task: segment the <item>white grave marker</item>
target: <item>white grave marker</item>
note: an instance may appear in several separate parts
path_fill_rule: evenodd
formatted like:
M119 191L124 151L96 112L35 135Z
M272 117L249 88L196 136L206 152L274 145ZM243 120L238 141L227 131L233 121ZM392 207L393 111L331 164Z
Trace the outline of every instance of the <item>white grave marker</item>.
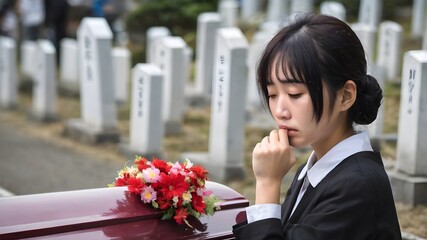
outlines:
M326 2L322 2L320 6L320 13L323 14L333 16L343 21L346 21L346 10L343 4L339 2L329 1L324 1Z
M72 119L67 122L65 132L69 137L74 138L80 141L93 144L103 142L119 142L119 135L116 126L117 121L112 61L112 32L105 18L84 17L77 31L77 37L79 46L80 80L81 119Z
M267 20L270 21L274 21L276 22L281 21L289 16L290 0L270 0L268 1L267 10Z
M258 0L241 0L241 18L245 20L249 20L251 19L258 14L261 2Z
M427 51L410 51L405 54L402 76L401 100L399 117L398 136L398 145L397 152L399 161L397 165L399 169L407 173L417 175L427 175L427 162L424 157L427 156L427 147L426 149L427 135L427 110L425 107L427 104L427 97L423 93L427 92Z
M165 124L165 134L167 135L179 133L181 131L182 119L185 107L184 89L189 76L189 68L188 47L184 40L180 37L167 36L160 39L155 45L156 50L153 63L160 67L164 74L163 110L163 117Z
M0 107L7 109L11 109L17 106L17 77L16 54L16 44L14 38L4 37L0 37L0 91Z
M366 56L368 65L368 72L370 68L370 67L374 62L374 57L376 34L376 28L370 25L358 23L356 23L351 25L351 27L356 34L360 40L362 44L365 51Z
M112 49L113 72L114 76L115 96L115 101L120 104L125 104L128 100L129 76L130 71L131 59L130 60L131 55L130 51L126 48L122 47L116 47Z
M214 49L217 29L221 26L221 19L219 13L203 13L198 16L198 20L196 46L196 70L195 68L196 76L195 83L196 91L204 95L210 99L211 94L212 90L212 70Z
M413 0L412 14L411 33L411 34L413 38L420 38L423 36L423 32L425 29L426 25L427 1L425 0Z
M50 121L55 119L57 114L56 101L57 96L56 89L56 52L55 48L51 42L47 40L38 40L38 59L35 63L37 71L35 75L35 79L33 87L33 106L31 114L34 119L41 121Z
M61 40L60 45L61 52L60 59L60 77L61 83L74 85L79 86L79 58L78 44L77 40L69 38L65 38Z
M156 27L151 27L147 30L147 34L146 53L146 63L151 63L155 61L153 59L155 51L153 42L154 43L163 37L170 36L171 34L170 30L166 27L158 26L154 26Z
M34 75L36 71L35 64L34 64L37 60L37 53L38 49L37 44L35 41L30 41L26 40L21 43L21 52L20 56L21 62L21 68L22 72L25 76L26 77L32 80L34 80Z
M427 25L426 23L424 32L423 36L422 49L423 50L427 50Z
M391 181L393 188L393 194L396 200L412 205L423 204L427 204L427 159L426 161L427 151L426 145L427 139L427 110L425 107L427 104L427 98L425 94L427 91L427 51L410 51L405 53L402 74L402 80L398 132L396 171L391 174Z
M245 112L246 92L241 90L247 88L247 61L248 43L242 32L237 28L220 28L217 33L217 38L215 52L213 94L211 104L211 115L209 141L209 153L191 152L183 153L181 158L187 158L196 163L204 165L210 173L210 177L216 181L222 182L232 179L240 179L244 177L244 161L243 157L245 120L244 119Z
M134 152L146 157L155 156L159 157L162 149L162 141L164 134L164 124L158 124L162 122L162 112L158 110L162 108L163 82L163 76L160 68L153 64L138 64L133 68L132 75L132 89L130 121L130 149Z
M359 23L368 25L377 28L381 20L382 16L382 0L361 0L360 3L358 21Z
M84 18L82 21L77 33L80 51L80 80L81 106L81 115L84 122L96 129L102 129L115 128L116 124L116 108L114 98L114 87L112 67L111 48L112 33L105 18Z
M290 11L291 14L295 12L313 12L314 4L314 0L291 0L291 4Z
M218 8L218 10L222 20L222 27L235 27L237 24L238 16L239 4L237 0L220 0Z
M388 21L380 23L379 34L378 54L377 65L387 68L386 69L386 76L387 80L394 79L399 75L401 48L403 29L399 23Z
M257 31L253 36L249 47L248 60L248 71L249 69L248 75L247 106L248 108L259 107L261 104L261 100L258 92L257 85L256 74L256 70L258 66L259 59L264 49L273 36L273 34L263 31Z

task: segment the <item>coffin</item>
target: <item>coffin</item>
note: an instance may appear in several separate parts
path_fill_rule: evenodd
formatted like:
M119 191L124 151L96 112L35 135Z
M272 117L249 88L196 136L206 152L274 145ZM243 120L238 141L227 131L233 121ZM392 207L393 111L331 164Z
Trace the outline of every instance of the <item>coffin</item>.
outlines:
M184 225L178 225L172 220L161 220L162 213L149 205L143 204L136 195L127 193L127 187L104 188L28 195L0 198L0 239L18 239L22 238L45 239L234 239L231 231L232 227L241 217L245 207L249 205L248 200L232 189L221 184L207 181L206 185L208 190L212 191L218 198L222 199L221 209L213 215L199 218L190 218L189 221L193 228Z

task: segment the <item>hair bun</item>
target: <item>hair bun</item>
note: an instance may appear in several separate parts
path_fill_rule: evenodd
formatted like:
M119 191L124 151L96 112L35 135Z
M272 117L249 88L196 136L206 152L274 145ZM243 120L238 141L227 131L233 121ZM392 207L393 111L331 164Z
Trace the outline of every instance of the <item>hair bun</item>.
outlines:
M357 86L357 97L355 102L353 106L350 110L350 115L355 123L365 125L372 123L376 119L378 112L383 96L382 90L377 81L374 77L370 75L365 75L367 76L360 81L356 82Z

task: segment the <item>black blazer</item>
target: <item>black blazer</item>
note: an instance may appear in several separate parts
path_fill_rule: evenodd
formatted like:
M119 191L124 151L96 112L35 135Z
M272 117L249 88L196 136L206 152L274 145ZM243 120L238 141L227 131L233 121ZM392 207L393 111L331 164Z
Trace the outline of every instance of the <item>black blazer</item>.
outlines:
M265 219L248 224L244 222L233 226L233 233L237 239L260 239L337 240L391 240L402 239L398 220L388 176L385 172L380 153L366 151L353 154L336 166L314 189L310 184L290 219L289 217L294 205L303 180L296 180L303 166L299 167L282 207L282 220L276 219Z

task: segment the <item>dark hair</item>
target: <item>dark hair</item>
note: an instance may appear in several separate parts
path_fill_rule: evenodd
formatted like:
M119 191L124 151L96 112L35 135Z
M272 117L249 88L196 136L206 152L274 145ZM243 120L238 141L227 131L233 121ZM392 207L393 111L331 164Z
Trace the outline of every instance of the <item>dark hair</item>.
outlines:
M325 83L331 100L329 108L332 108L336 98L337 91L342 88L347 80L353 80L357 86L357 99L349 111L349 121L359 124L369 124L375 120L382 100L382 91L375 78L367 74L367 66L364 49L360 41L354 32L346 23L332 16L309 14L299 14L292 18L291 22L277 33L267 45L260 59L257 71L257 78L258 88L265 104L269 106L267 86L272 83L270 78L272 69L276 66L276 71L282 71L287 79L292 79L306 84L311 98L316 120L320 122L323 112L323 83Z

